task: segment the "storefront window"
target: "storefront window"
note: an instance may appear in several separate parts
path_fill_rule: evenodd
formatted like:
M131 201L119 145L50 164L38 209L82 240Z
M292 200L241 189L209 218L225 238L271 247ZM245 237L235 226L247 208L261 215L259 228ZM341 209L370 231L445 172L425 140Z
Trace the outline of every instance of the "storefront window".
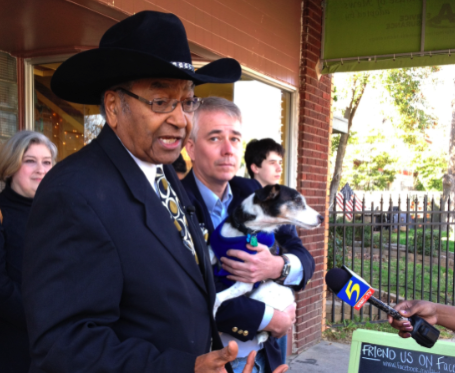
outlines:
M0 51L0 142L3 142L10 138L17 130L18 125L17 121L18 105L18 93L17 78L16 59L12 57L8 54Z
M60 63L33 64L34 104L34 130L44 133L48 137L56 144L59 152L59 161L82 148L98 135L104 123L97 105L82 105L65 101L57 97L50 89L50 83L52 76ZM247 143L253 139L271 138L286 147L289 116L289 109L290 93L259 81L245 75L237 82L233 84L207 84L196 87L195 93L198 97L219 96L235 102L241 110L243 119L243 148L245 149ZM242 166L237 174L241 176L247 176L242 153ZM190 164L187 154L183 152L185 160ZM283 171L282 182L286 179ZM17 110L17 92L16 94L16 112Z
M55 63L51 64L41 64L33 66L34 86L34 130L41 132L54 142L58 149L58 156L59 160L63 159L82 148L98 135L104 123L104 121L99 111L99 107L95 105L87 105L77 104L65 101L59 98L51 91L50 86L51 77L61 63Z

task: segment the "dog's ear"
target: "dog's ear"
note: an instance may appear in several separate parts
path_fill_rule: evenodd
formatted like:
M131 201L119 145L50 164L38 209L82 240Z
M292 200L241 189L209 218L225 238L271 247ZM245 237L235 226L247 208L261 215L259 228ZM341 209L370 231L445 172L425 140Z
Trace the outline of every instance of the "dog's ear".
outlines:
M269 185L263 188L258 190L255 194L258 199L263 202L274 199L279 195L280 191L280 187L279 183L274 185Z

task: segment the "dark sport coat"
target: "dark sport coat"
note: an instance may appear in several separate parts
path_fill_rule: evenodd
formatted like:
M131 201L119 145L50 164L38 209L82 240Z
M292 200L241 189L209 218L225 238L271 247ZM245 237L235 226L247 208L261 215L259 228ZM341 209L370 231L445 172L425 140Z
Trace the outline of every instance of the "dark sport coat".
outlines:
M184 246L167 210L163 206L145 176L109 126L105 125L97 139L53 168L41 183L35 198L27 228L23 268L23 299L30 339L32 364L30 373L47 372L51 373L88 372L130 373L161 372L194 373L195 358L210 351L212 338L214 350L222 347L212 315L215 291L211 269L205 244L195 217L186 214L200 263L199 268L192 254ZM188 206L188 199L171 167L164 166L166 176L184 206Z
M252 340L256 336L264 315L265 307L264 303L242 296L223 303L217 313L216 321L218 330L231 335L242 341ZM276 239L289 253L297 256L301 261L304 271L304 275L300 284L291 288L295 290L302 290L311 278L313 274L315 266L314 260L310 253L304 248L294 226L287 225L280 228L275 234ZM189 197L190 203L194 205L199 222L205 225L210 235L214 229L210 215L198 188L192 171L181 181ZM232 213L235 208L241 204L243 200L262 187L256 180L239 177L235 177L229 183L234 197L228 208L228 213ZM270 337L264 345L269 364L268 371L273 371L281 362L281 354L275 338ZM217 292L224 290L227 286L215 278L217 285ZM238 333L238 330L248 331L247 337Z

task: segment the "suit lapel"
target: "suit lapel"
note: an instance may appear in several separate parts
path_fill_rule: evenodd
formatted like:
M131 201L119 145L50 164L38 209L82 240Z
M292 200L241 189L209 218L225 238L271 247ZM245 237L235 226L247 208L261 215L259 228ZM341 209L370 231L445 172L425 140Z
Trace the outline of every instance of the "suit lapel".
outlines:
M145 206L145 224L161 243L165 249L169 251L176 261L204 291L207 291L201 272L196 263L192 254L185 248L179 235L169 215L169 211L164 207L145 176L126 150L110 127L106 124L96 140L118 170L134 197Z
M204 223L210 234L214 231L213 224L210 215L198 188L195 179L192 169L185 178L183 184L187 192L190 197L192 203L197 207L197 211L200 215L198 220Z

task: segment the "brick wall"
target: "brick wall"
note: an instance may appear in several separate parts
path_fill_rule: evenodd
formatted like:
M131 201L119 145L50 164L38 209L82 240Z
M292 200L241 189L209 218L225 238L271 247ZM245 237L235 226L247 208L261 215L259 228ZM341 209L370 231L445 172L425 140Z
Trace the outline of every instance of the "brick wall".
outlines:
M300 100L298 164L298 188L307 199L307 203L325 216L325 226L313 231L301 231L300 234L304 245L314 257L316 266L312 280L308 285L305 290L299 293L297 299L297 320L295 330L293 352L299 352L318 342L325 322L323 318L325 306L325 285L324 278L326 267L328 204L327 188L328 184L328 158L331 128L331 95L332 87L331 78L327 76L318 77L316 66L321 54L322 16L321 0L307 0L303 2L301 49L302 53L300 71Z

